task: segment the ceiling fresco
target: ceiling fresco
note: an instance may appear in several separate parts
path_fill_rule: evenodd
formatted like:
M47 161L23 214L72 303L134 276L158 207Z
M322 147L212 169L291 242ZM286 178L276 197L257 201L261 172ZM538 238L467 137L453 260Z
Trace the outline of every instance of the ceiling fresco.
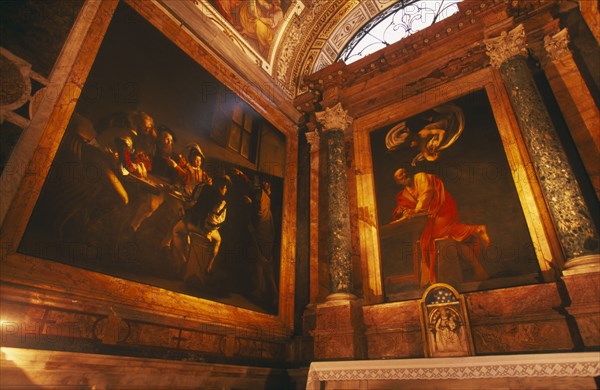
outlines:
M281 38L288 24L304 11L304 3L300 0L195 0L194 4L201 13L223 33L227 36L236 47L253 62L263 68L267 73L271 74L274 61L274 56Z

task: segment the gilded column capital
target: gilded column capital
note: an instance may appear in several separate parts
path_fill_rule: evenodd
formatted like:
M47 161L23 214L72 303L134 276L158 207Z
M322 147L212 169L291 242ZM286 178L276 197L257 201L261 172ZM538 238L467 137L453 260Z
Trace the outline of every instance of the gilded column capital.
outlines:
M502 32L500 36L484 40L486 47L486 53L490 58L490 62L493 67L498 68L505 62L510 59L519 55L527 56L527 46L525 40L525 31L523 25L521 24L507 33L506 31Z
M346 110L343 109L341 103L338 102L336 105L330 108L327 108L323 111L315 113L317 121L323 125L323 131L326 131L338 129L345 131L352 122L353 118L348 115Z
M310 146L310 150L313 151L317 151L319 150L320 142L320 137L319 133L315 128L315 130L308 132L305 133L306 139Z
M569 39L569 34L567 28L564 28L555 35L546 35L544 38L544 47L547 53L550 60L555 61L559 60L565 56L571 55L570 51L568 47Z

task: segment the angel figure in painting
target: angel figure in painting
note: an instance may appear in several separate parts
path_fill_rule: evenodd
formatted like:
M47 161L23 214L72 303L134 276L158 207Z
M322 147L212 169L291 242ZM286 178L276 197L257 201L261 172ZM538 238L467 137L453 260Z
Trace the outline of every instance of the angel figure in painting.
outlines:
M396 197L397 204L392 216L394 221L401 221L415 216L424 215L429 216L420 238L421 255L421 286L437 282L436 269L437 262L435 239L449 238L459 243L473 243L476 250L470 251L459 245L462 255L473 268L475 280L484 280L488 278L488 274L480 262L480 242L487 248L491 242L485 225L468 225L460 223L457 206L451 194L446 190L443 182L438 176L423 172L412 174L403 168L399 168L394 175L394 179L397 184L403 187Z
M386 148L389 150L394 150L402 146L406 146L418 149L418 153L413 159L411 165L416 166L417 162L425 160L430 162L437 161L441 151L451 146L460 136L464 128L464 116L460 108L451 104L447 104L433 109L437 115L435 119L429 117L429 123L417 132L411 131L406 122L402 122L391 129L386 136Z

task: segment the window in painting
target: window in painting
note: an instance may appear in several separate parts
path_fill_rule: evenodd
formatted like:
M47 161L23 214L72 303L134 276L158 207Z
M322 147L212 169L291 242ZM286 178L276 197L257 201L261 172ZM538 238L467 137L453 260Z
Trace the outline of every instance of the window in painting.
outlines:
M356 61L374 52L390 45L408 36L432 25L458 12L458 3L463 0L441 0L437 1L425 0L401 0L378 15L370 21L351 39L338 58L348 64Z
M231 125L228 142L228 147L238 153L242 156L249 160L253 160L252 155L253 136L256 132L254 130L254 122L251 111L245 110L243 104L236 104L233 108Z

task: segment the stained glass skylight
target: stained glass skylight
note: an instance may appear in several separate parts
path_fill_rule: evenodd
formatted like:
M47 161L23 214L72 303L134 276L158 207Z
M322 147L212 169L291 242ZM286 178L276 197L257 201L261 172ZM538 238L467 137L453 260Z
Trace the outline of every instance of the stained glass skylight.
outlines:
M398 41L414 33L432 25L458 12L458 3L463 0L401 0L384 11L367 23L350 41L338 58L348 64Z

